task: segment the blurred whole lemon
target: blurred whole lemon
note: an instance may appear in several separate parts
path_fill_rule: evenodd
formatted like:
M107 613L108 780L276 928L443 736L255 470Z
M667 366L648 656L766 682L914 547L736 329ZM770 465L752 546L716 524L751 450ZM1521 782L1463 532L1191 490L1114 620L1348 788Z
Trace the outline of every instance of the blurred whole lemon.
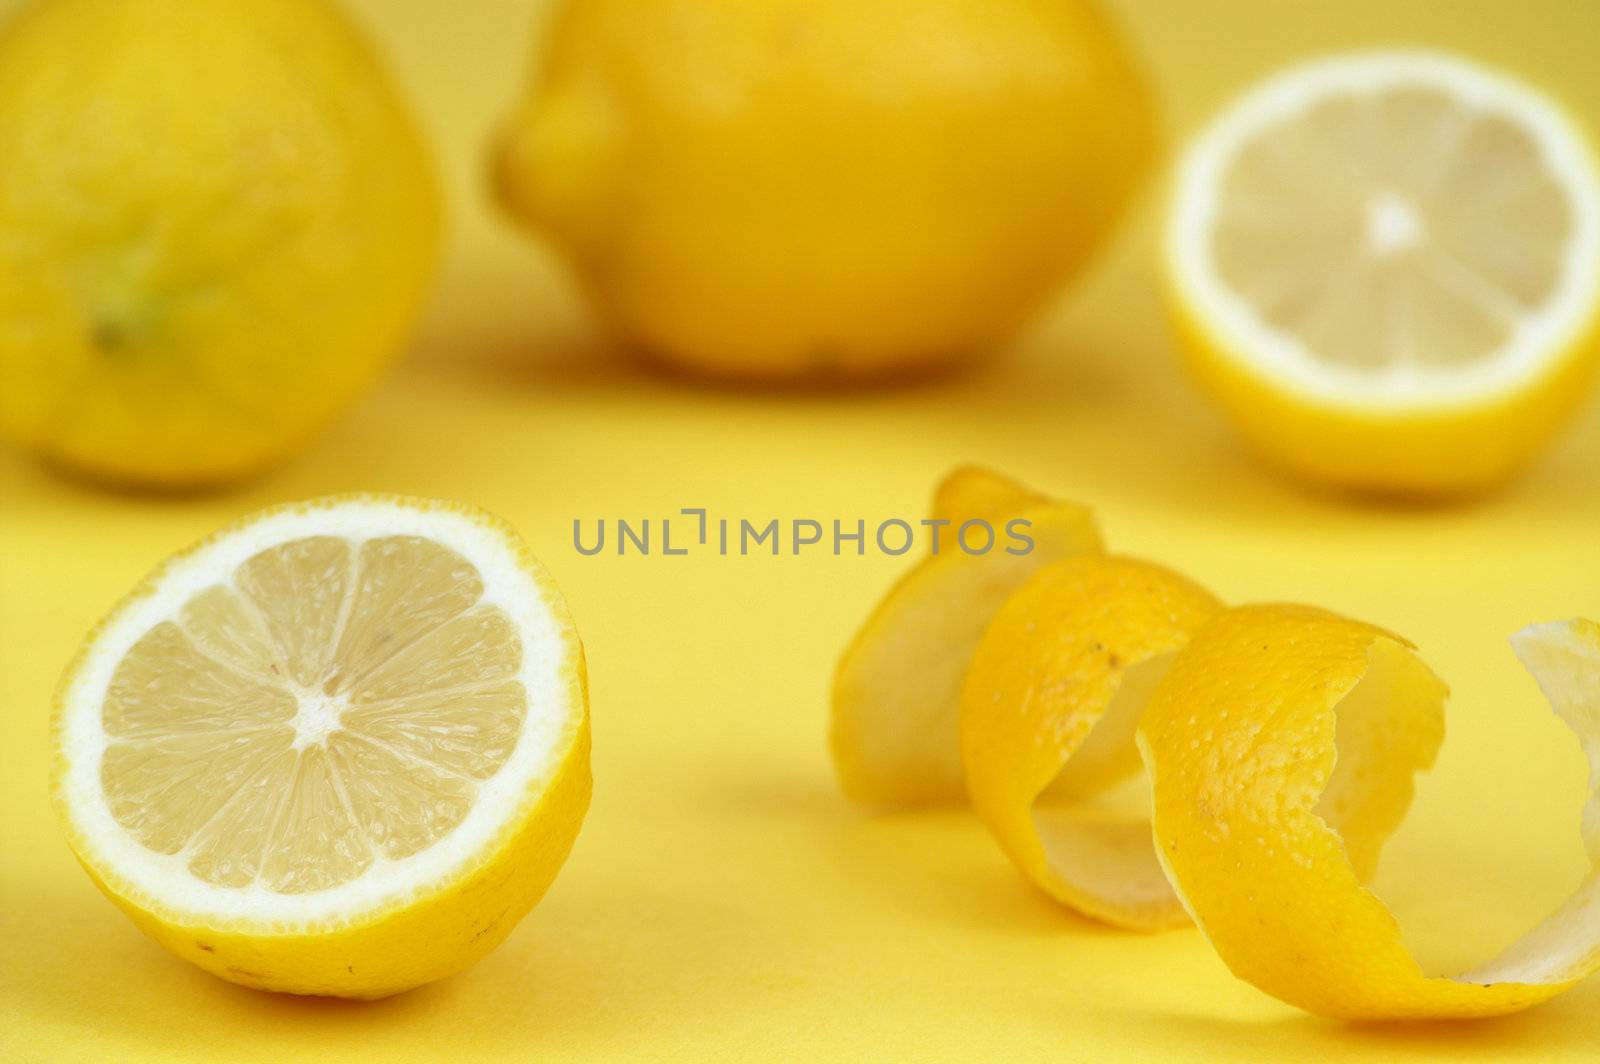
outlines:
M629 342L667 364L723 376L763 380L882 376L939 366L1003 337L1083 264L1117 216L1152 152L1153 122L1147 92L1116 30L1091 0L566 0L553 12L535 79L499 146L496 177L501 196L514 213L550 237L572 262L604 318Z
M179 488L224 480L278 458L352 399L394 353L414 321L435 258L440 212L430 162L416 128L365 39L333 8L320 0L45 0L28 5L0 33L0 431L52 462L103 480Z

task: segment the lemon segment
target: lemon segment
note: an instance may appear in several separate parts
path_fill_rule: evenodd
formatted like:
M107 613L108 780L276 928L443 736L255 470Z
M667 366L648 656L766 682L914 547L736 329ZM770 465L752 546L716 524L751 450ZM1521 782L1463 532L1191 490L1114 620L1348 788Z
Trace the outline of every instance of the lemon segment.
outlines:
M1321 1015L1353 1019L1441 1018L1505 1014L1551 997L1600 966L1600 877L1592 873L1563 907L1490 963L1452 978L1427 976L1407 949L1393 915L1362 884L1375 867L1380 847L1410 805L1414 773L1430 766L1442 739L1444 686L1397 636L1307 607L1257 606L1221 613L1178 653L1147 709L1137 736L1152 786L1156 846L1171 882L1195 920L1233 972L1276 997ZM1575 621L1531 627L1513 638L1515 648L1594 762L1600 742L1600 625ZM1600 850L1600 821L1593 796L1585 810L1584 833L1592 855Z
M1587 136L1559 105L1513 79L1454 57L1424 52L1379 52L1334 57L1291 70L1246 93L1198 137L1180 168L1167 234L1165 264L1175 318L1193 367L1257 449L1293 470L1341 487L1405 493L1450 493L1490 486L1527 460L1579 405L1600 353L1600 170Z
M102 889L158 940L224 978L267 989L361 997L381 996L460 969L499 942L551 881L577 831L588 796L586 700L579 647L557 593L509 530L483 515L444 505L347 496L265 512L172 560L104 622L64 678L56 721L56 795L74 849Z
M840 657L832 690L830 744L841 787L852 800L879 807L964 801L965 783L960 757L959 710L962 680L987 624L1011 593L1042 567L1071 556L1101 551L1101 538L1088 510L1071 504L1047 502L1007 514L992 508L999 498L1027 503L1042 498L991 473L958 469L936 493L936 513L952 523L943 530L943 550L922 560L890 590ZM956 531L967 520L987 521L995 529L995 547L984 554L968 554L953 542ZM1025 522L1032 549L1007 553L1006 523L1014 519ZM977 509L960 508L977 499Z
M1209 592L1161 566L1126 558L1086 555L1044 567L1006 601L986 630L966 677L961 700L961 746L971 803L1027 878L1055 899L1080 912L1118 926L1146 930L1188 922L1158 863L1151 839L1148 792L1133 735L1141 712L1173 655L1221 605Z

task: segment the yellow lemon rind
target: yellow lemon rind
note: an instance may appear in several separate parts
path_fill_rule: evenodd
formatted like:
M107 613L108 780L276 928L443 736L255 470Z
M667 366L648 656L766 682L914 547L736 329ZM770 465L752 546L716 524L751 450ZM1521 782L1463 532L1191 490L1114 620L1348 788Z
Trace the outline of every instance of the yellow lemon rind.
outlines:
M1025 876L1054 899L1085 915L1131 930L1155 930L1187 923L1189 919L1161 873L1150 840L1148 817L1103 819L1094 799L1123 782L1143 785L1133 731L1150 686L1172 654L1222 605L1207 591L1164 567L1125 557L1086 555L1056 563L1039 571L1006 602L989 626L972 662L962 694L962 751L972 805ZM1149 677L1126 683L1135 670L1153 670Z
M1396 918L1362 883L1377 860L1377 849L1409 806L1413 773L1429 767L1443 735L1444 687L1404 644L1379 629L1305 607L1255 606L1224 612L1178 654L1139 726L1139 744L1152 782L1156 844L1172 884L1201 929L1233 973L1272 995L1319 1015L1354 1020L1459 1018L1509 1013L1548 999L1600 966L1600 872L1592 873L1568 902L1496 959L1455 977L1427 976L1405 945ZM1600 741L1600 627L1585 620L1527 628L1513 639L1515 648L1593 759ZM1600 799L1590 794L1583 827L1591 854L1600 853Z

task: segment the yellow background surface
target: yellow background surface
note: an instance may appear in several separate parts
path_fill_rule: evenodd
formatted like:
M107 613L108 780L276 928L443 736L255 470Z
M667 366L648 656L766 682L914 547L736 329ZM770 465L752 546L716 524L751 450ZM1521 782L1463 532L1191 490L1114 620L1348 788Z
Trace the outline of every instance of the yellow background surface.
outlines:
M1567 893L1585 866L1576 828L1585 785L1582 756L1509 654L1504 636L1527 622L1600 612L1600 414L1595 410L1521 481L1482 503L1442 509L1366 506L1302 492L1252 461L1180 373L1153 286L1153 193L1103 268L1006 354L975 373L897 391L795 396L708 389L638 371L596 341L559 269L496 218L482 195L481 147L523 75L537 3L363 0L358 12L381 38L437 141L453 198L454 242L435 303L413 352L374 395L285 469L230 493L175 501L117 497L62 481L0 451L0 1059L23 1061L152 1059L635 1060L1595 1059L1600 1049L1600 978L1522 1016L1473 1024L1361 1029L1310 1018L1234 979L1192 929L1141 937L1076 919L1032 891L967 813L864 816L838 797L825 753L826 692L834 655L904 562L883 556L582 558L571 546L572 519L660 517L697 504L726 517L917 518L946 466L979 460L1096 507L1113 547L1176 564L1230 600L1312 600L1408 634L1454 689L1445 749L1387 854L1377 884L1430 964L1462 965L1503 945ZM588 648L593 697L595 798L586 827L553 891L501 949L463 976L373 1005L281 998L227 985L163 953L99 896L68 853L47 802L47 715L55 677L93 621L160 559L229 519L270 503L356 489L467 499L514 521L564 586ZM1600 127L1600 5L1584 2L1298 4L1124 0L1120 5L1160 87L1173 143L1237 88L1292 57L1351 44L1427 41L1495 60L1555 89Z

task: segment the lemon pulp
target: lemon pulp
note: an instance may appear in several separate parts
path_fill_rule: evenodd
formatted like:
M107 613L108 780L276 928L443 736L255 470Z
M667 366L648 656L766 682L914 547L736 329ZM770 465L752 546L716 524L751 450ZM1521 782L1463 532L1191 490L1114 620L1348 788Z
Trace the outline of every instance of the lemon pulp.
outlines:
M477 785L503 766L521 733L527 694L518 680L522 643L506 612L482 601L484 588L477 570L457 552L420 537L398 534L355 543L337 536L311 536L264 549L236 567L231 584L215 584L191 596L176 619L153 626L118 663L101 712L107 742L100 779L111 814L144 848L180 858L192 876L224 888L256 884L283 895L322 890L356 879L376 861L397 860L421 851L454 828L471 809Z
M1576 226L1568 196L1542 162L1542 148L1522 125L1433 86L1401 83L1367 93L1332 96L1270 126L1235 157L1223 176L1212 247L1217 273L1271 329L1300 341L1320 362L1401 379L1411 371L1483 364L1514 343L1523 324L1555 295Z
M1167 234L1166 263L1173 315L1192 367L1257 450L1286 469L1333 487L1388 494L1434 496L1475 492L1496 484L1526 462L1578 408L1600 362L1600 171L1588 136L1559 103L1506 75L1438 52L1382 51L1321 59L1269 79L1231 106L1199 136L1181 165Z

